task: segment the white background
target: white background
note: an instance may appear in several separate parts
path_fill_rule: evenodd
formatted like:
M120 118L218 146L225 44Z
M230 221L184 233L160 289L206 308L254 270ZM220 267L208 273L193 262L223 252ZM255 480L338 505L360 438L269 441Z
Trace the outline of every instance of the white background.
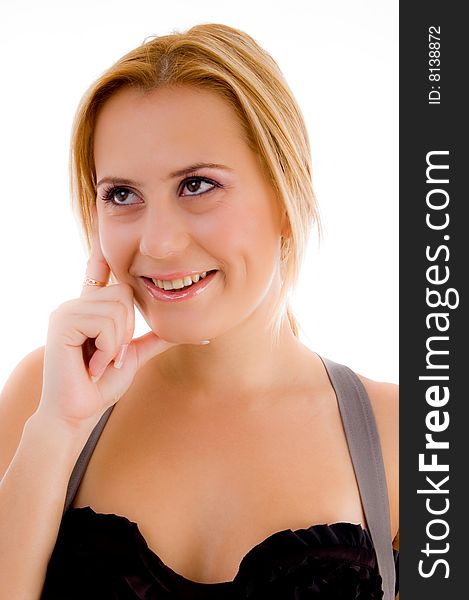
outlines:
M398 0L359 0L219 1L93 0L69 1L1 0L0 9L0 173L1 177L0 250L2 258L0 388L18 361L32 350L45 344L49 315L60 303L80 295L86 260L85 246L70 207L68 168L70 129L77 104L89 85L110 65L150 35L162 35L203 22L220 22L245 30L270 52L283 71L305 117L311 141L314 184L323 220L325 237L319 248L313 234L293 306L303 329L300 339L315 351L373 379L398 383ZM149 329L137 310L136 337Z

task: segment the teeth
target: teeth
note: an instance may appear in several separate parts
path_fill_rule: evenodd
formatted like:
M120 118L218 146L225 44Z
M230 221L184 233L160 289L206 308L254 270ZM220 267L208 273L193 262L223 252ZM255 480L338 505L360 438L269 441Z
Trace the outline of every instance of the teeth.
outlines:
M185 286L184 285L183 279L177 279L172 281L172 285L174 289L180 289Z
M197 283L200 279L204 279L207 275L207 272L203 272L198 274L193 275L182 278L171 280L160 280L152 279L153 283L160 288L165 290L180 289L187 286L192 285L192 283Z

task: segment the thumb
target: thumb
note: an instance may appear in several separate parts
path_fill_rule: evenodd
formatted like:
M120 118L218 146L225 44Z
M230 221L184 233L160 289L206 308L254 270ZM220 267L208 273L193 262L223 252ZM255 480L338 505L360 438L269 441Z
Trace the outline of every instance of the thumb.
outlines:
M174 346L180 345L182 342L170 342L163 339L156 335L153 331L149 331L149 332L139 337L132 340L129 345L129 349L134 348L138 370L147 363L150 359ZM204 340L195 345L204 345L209 343L209 340Z
M137 371L144 366L150 359L172 347L178 345L178 343L169 342L157 336L153 331L149 331L149 332L139 337L134 339L130 342L129 349L133 348L136 354Z

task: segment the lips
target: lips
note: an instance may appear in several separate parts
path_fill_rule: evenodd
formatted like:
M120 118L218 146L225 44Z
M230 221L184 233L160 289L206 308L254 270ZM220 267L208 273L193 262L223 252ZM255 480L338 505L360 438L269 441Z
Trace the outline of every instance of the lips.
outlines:
M192 298L203 292L216 277L219 271L217 270L207 271L207 276L197 282L182 288L170 290L164 290L155 285L151 278L143 276L141 278L146 289L153 299L160 300L166 302L177 302Z
M166 281L170 281L178 279L183 279L186 277L191 277L197 275L201 276L203 272L204 273L208 273L212 270L218 270L216 269L207 269L204 271L197 271L195 270L187 272L174 272L163 274L150 274L143 276L150 279Z

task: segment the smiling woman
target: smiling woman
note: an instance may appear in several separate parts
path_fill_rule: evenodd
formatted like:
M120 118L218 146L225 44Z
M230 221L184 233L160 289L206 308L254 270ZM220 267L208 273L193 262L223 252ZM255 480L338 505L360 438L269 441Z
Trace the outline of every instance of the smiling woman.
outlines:
M124 185L129 178L105 169L100 174L95 156L107 139L107 152L102 152L115 169L129 171L127 159L129 154L146 152L146 160L134 159L139 167L130 169L138 173L154 168L151 158L165 157L166 171L159 174L167 184L173 179L210 174L210 166L202 173L202 162L214 162L206 145L210 141L213 153L226 157L244 150L244 155L234 159L248 161L250 169L261 170L279 209L288 214L288 232L283 230L279 240L282 286L272 308L271 327L274 338L278 341L281 322L285 310L294 332L298 332L287 298L298 278L300 265L308 241L312 221L319 225L319 218L311 182L310 151L308 136L301 112L276 63L249 35L232 33L233 28L211 25L194 27L183 36L162 36L143 45L122 58L89 89L77 114L72 143L72 178L79 217L89 247L91 214L95 199L97 184L102 178L113 185L103 193L108 195L117 184ZM224 169L222 181L207 180L221 190L226 190L235 175L229 164ZM193 146L188 163L169 150L180 152L182 140ZM183 85L186 94L175 93ZM198 158L196 167L191 166L194 156ZM178 101L174 107L168 106L174 98ZM111 135L100 136L100 128ZM239 192L246 194L248 190L238 186ZM219 193L212 202L222 201ZM165 111L158 110L166 101ZM135 131L145 132L137 138ZM191 111L195 101L198 110ZM134 99L135 107L127 106ZM159 175L153 174L153 184ZM248 218L245 227L253 221ZM247 160L247 150L252 150Z
M0 402L11 436L0 445L2 471L0 521L7 534L0 541L0 567L10 572L9 597L73 598L279 598L392 599L397 591L392 543L398 532L397 386L372 381L302 345L288 299L297 279L312 224L320 225L311 179L309 140L301 112L275 61L248 34L225 25L205 24L150 40L121 58L90 87L79 106L72 135L71 172L75 207L90 254L81 298L64 303L51 315L46 346L26 357L10 378ZM134 339L134 306L139 309L151 331ZM26 559L12 548L29 543L32 549Z
M125 88L112 96L98 114L94 138L94 154L97 179L114 179L113 187L98 186L97 217L103 254L117 281L129 284L133 290L135 302L152 330L168 341L192 343L205 338L217 340L256 313L256 320L262 328L268 319L268 310L281 291L280 248L282 211L273 188L258 159L246 142L236 113L223 97L213 92L184 85L168 85L149 92ZM185 292L168 292L172 287L183 288L183 278L202 273L202 280ZM138 181L139 185L123 187L119 175L124 179ZM216 161L226 167L209 166ZM175 170L185 175L171 175ZM216 312L209 309L216 303ZM156 287L149 279L156 279Z

